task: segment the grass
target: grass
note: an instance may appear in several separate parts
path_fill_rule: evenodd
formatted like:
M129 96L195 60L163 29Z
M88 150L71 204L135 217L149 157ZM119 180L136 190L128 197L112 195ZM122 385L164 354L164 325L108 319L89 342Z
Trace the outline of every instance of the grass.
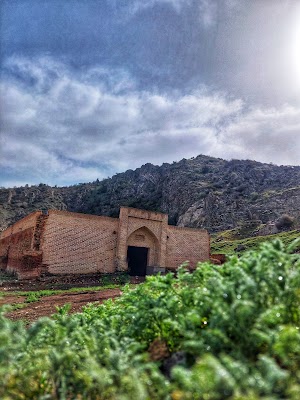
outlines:
M230 236L229 231L223 232L213 236L211 242L211 253L218 254L232 254L237 253L237 248L239 247L243 249L242 251L253 249L257 249L261 243L272 240L276 239L280 239L284 244L288 245L296 239L300 238L300 234L299 230L295 230L286 232L270 235L253 237L236 240L230 240L229 238ZM297 249L300 250L300 243ZM223 239L219 240L221 236Z
M4 304L0 306L0 312L2 315L3 311L5 313L7 313L22 309L27 307L28 303L27 305L24 301L23 303L16 303Z
M74 287L69 289L59 290L49 290L23 291L0 291L0 298L4 298L10 296L20 296L24 297L24 301L15 303L7 303L0 306L0 313L8 313L22 309L28 307L30 303L38 302L44 297L63 294L82 293L98 291L101 291L109 289L114 289L118 288L122 290L124 288L124 284L107 284L102 286L90 287ZM30 325L30 321L27 321L26 318L22 318L26 325ZM135 287L137 285L131 284L127 284L131 287ZM69 304L68 299L66 299L66 303Z
M15 303L11 304L7 304L1 307L5 307L3 308L7 309L7 312L10 312L25 308L28 305L25 303Z

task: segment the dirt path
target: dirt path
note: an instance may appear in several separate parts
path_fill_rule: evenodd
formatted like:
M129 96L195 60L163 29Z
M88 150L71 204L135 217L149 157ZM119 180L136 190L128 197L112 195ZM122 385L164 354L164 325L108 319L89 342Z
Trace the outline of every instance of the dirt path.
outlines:
M56 306L62 306L67 303L71 303L71 312L80 312L83 306L89 303L96 302L100 303L107 299L117 297L121 295L121 289L104 289L104 290L80 292L74 293L65 293L42 297L37 301L30 303L24 303L26 298L23 296L6 296L0 299L0 305L22 303L27 305L23 308L10 312L6 314L7 317L13 320L23 319L29 322L32 322L43 316L50 316L56 312Z
M2 306L6 304L16 304L23 303L25 299L25 297L24 296L20 296L10 295L3 297L1 297L1 292L0 294L0 306Z

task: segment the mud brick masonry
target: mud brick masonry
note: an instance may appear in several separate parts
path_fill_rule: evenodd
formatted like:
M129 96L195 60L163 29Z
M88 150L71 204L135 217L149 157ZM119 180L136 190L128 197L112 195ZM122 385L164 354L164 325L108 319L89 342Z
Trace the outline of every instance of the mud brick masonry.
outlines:
M141 276L167 270L175 270L179 265L188 260L192 269L200 261L205 261L209 259L210 243L208 232L205 230L168 226L168 216L164 214L131 208L121 207L119 218L114 218L51 210L46 214L39 211L33 213L22 219L2 232L0 238L0 269L17 274L18 279L30 279L37 278L42 275L83 274L127 272L130 274Z

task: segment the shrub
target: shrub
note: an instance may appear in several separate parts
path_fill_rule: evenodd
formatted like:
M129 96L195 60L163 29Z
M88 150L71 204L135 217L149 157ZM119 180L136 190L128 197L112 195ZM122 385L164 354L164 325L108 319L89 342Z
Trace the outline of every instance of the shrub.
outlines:
M76 399L121 400L176 399L180 400L201 399L220 400L297 399L300 392L300 291L300 260L298 254L291 254L296 244L286 247L278 240L271 243L264 243L259 250L246 253L240 258L233 256L222 267L203 262L192 274L182 267L175 276L171 274L151 277L134 289L128 286L124 290L123 296L100 305L87 305L82 313L68 315L68 307L64 307L52 318L42 318L27 329L22 323L10 321L0 315L0 399Z
M291 228L294 222L294 218L286 214L283 214L276 222L275 224L277 229L280 230L282 230Z

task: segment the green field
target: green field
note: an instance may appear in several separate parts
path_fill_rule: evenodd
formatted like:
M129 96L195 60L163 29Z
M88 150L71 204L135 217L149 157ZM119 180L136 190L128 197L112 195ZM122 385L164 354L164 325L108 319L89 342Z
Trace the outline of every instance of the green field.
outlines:
M298 230L291 231L280 233L272 235L260 236L253 237L240 239L233 239L234 236L231 231L227 231L212 235L211 244L211 253L222 254L228 254L241 253L246 250L257 249L264 242L269 242L275 239L280 239L284 244L288 245L296 239L300 238L300 231ZM300 242L298 247L297 245L297 250L300 250Z
M60 308L52 318L42 318L30 326L20 321L14 323L0 314L0 398L4 400L42 399L77 400L277 400L285 399L299 400L300 387L300 254L293 254L296 244L286 245L278 240L264 243L258 251L245 252L241 257L231 257L222 267L203 263L191 274L181 266L176 275L154 276L134 288L128 285L124 288L122 296L99 305L93 304L86 306L82 313L69 314L69 305Z

